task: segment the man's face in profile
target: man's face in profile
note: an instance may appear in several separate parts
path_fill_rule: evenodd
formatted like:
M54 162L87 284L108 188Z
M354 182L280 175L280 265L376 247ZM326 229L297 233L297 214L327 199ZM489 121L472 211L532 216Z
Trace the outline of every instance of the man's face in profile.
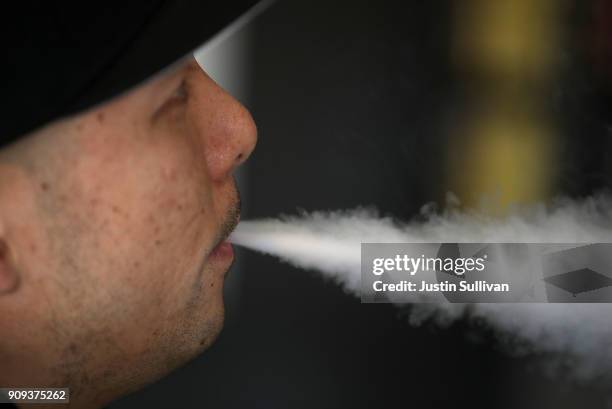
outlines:
M2 254L4 293L0 295L1 331L14 335L2 341L2 363L13 374L3 385L42 386L69 386L84 399L105 403L110 398L160 376L198 354L213 342L223 325L223 278L233 259L231 247L223 242L239 218L238 197L232 174L236 167L248 158L256 142L256 129L249 112L217 86L192 59L113 101L78 116L57 122L31 135L2 155L2 237L7 245Z

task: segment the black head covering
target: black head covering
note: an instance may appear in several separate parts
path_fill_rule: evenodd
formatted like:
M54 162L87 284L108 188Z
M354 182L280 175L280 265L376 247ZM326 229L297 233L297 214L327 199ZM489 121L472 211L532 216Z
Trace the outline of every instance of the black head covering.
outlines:
M56 2L47 0L36 2L22 1L14 7L5 9L0 17L3 66L1 79L2 105L0 112L0 146L8 144L22 135L55 119L78 112L115 96L140 82L184 56L212 37L256 4L258 0L219 0L215 1L181 0L153 0Z

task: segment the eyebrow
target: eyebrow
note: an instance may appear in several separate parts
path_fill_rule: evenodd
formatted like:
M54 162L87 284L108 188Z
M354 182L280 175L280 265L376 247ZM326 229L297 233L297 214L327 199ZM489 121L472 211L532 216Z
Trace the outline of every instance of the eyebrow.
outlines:
M183 77L187 75L193 71L201 71L202 69L195 59L196 58L191 57L191 58L178 63L176 67L170 67L167 73L161 73L162 77L159 78L159 85L156 87L163 87L168 82L178 77Z
M204 70L203 69L194 57L189 62L182 67L183 70L187 73L192 73L190 72L195 71L199 72Z

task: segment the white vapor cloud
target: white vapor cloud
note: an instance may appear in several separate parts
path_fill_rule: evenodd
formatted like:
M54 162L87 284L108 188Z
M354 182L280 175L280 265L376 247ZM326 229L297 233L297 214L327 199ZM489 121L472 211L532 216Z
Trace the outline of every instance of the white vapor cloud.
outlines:
M526 208L518 208L505 218L493 218L474 212L470 214L451 209L441 214L425 213L422 221L400 223L389 217L379 217L375 211L361 209L350 211L316 212L273 219L242 221L229 239L235 244L278 257L282 260L300 268L317 270L341 284L349 292L359 297L361 276L360 261L360 243L430 243L441 242L466 243L612 243L612 202L608 196L600 195L579 201L560 200L550 206L539 205ZM504 339L512 338L528 346L529 350L554 355L566 362L571 362L572 374L575 378L590 379L606 375L612 368L612 304L462 304L440 303L436 304L415 304L410 311L410 322L416 326L427 320L433 320L442 324L465 318L477 318L485 321Z

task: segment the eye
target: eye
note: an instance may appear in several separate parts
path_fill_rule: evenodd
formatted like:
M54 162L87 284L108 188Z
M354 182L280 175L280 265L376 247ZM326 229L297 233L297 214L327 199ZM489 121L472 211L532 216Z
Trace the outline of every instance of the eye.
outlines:
M189 96L189 93L187 81L183 79L180 84L179 86L172 95L169 100L170 101L171 101L175 100L179 102L184 103L188 100Z
M160 116L177 112L186 105L189 99L189 85L184 78L176 89L166 100L161 107L159 107L152 117L155 122Z

